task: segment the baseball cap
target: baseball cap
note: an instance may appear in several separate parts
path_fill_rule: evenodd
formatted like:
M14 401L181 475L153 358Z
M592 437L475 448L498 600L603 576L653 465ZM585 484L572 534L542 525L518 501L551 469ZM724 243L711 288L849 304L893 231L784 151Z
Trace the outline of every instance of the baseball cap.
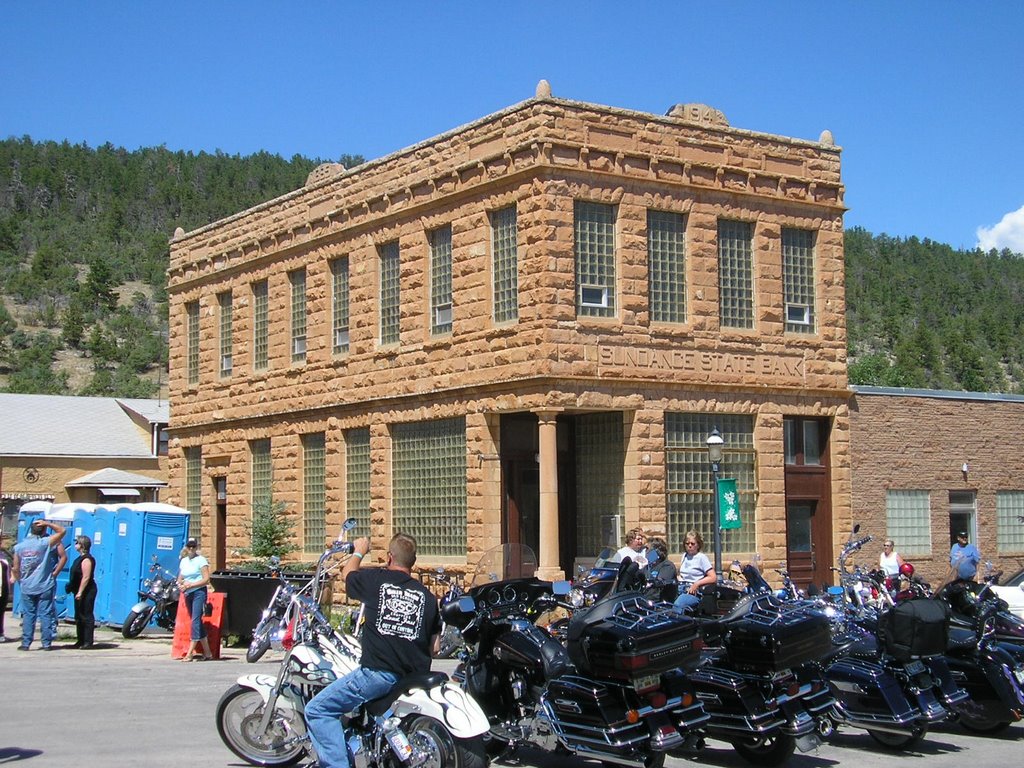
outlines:
M965 531L960 531L957 533L957 537L967 538L969 534Z
M197 547L198 543L196 538L189 538L186 543L186 547Z

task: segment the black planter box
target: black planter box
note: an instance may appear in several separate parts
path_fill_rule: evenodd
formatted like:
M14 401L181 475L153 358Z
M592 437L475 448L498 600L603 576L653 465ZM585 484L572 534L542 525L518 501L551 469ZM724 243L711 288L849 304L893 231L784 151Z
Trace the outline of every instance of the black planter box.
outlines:
M226 593L225 616L222 635L236 635L243 639L249 639L280 582L279 578L266 572L216 571L211 576L211 586L214 591ZM284 578L293 586L299 588L310 582L311 574L284 574Z

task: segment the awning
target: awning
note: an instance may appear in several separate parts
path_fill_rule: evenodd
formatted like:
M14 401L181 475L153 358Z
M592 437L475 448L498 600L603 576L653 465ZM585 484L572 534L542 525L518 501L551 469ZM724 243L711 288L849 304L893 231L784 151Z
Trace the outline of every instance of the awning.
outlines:
M97 489L103 496L134 496L136 497L141 496L140 492L134 488L117 488L101 487Z

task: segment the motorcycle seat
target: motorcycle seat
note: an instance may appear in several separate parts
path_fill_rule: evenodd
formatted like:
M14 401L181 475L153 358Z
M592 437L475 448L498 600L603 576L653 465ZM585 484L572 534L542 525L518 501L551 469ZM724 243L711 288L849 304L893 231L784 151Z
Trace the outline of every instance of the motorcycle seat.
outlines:
M364 706L365 711L374 716L379 716L386 712L398 697L406 695L417 689L427 689L432 688L448 680L448 676L445 672L432 671L409 675L399 679L395 686L383 697L366 702Z
M948 651L972 651L977 647L978 641L977 634L972 630L951 626L949 630L947 645Z

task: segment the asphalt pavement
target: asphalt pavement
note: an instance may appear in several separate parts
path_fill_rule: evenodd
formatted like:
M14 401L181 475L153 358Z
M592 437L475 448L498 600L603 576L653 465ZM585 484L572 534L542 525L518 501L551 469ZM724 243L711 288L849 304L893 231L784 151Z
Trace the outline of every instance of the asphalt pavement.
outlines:
M182 662L171 658L171 635L149 631L130 641L111 628L97 628L97 646L89 650L73 650L74 629L63 624L54 651L42 652L37 641L28 652L17 651L20 624L7 614L7 643L0 644L0 764L33 768L206 768L246 766L223 745L216 730L215 713L220 696L242 675L254 673L275 674L281 655L272 651L256 664L245 663L245 648L223 647L220 661ZM974 737L953 722L934 727L916 749L896 754L876 745L865 732L845 729L812 752L794 755L786 765L795 768L918 768L926 757L928 768L982 767L1017 764L1013 754L1024 745L1024 725L1016 724L997 737ZM727 743L709 740L706 748L693 758L668 758L668 768L684 768L687 764L728 768L750 768ZM597 763L524 748L513 765L538 768L586 768ZM438 661L435 667L450 672L455 662Z

